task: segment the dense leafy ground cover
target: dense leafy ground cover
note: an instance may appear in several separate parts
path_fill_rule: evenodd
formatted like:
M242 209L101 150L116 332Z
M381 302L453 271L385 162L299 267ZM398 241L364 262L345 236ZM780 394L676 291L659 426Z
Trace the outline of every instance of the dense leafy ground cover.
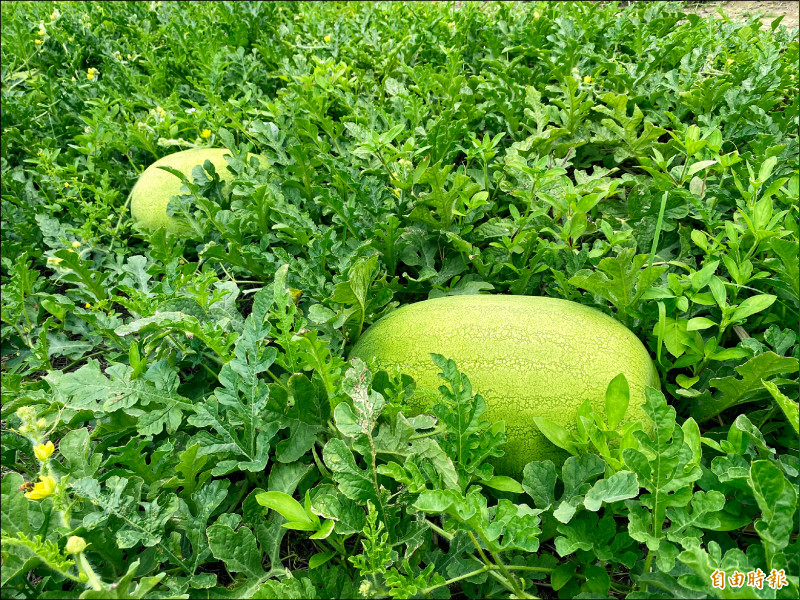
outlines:
M795 31L759 31L758 22L708 22L664 2L625 7L587 3L101 3L3 2L2 24L2 596L11 598L476 597L796 598L798 594L798 45ZM482 419L482 403L448 357L436 357L444 379L434 418L402 415L413 384L406 378L345 361L349 347L370 324L399 305L445 294L543 294L595 306L633 329L657 362L663 393L648 391L645 405L655 430L621 437L613 417L628 400L621 381L608 388L608 416L583 413L578 435L550 434L573 455L563 464L531 462L519 479L495 477L487 458L502 452L505 435ZM170 151L211 145L230 148L233 184L223 191L217 172L198 169L169 209L191 229L183 239L135 229L126 196L145 167ZM245 162L248 150L268 157L269 169ZM728 576L723 590L711 585L721 572Z

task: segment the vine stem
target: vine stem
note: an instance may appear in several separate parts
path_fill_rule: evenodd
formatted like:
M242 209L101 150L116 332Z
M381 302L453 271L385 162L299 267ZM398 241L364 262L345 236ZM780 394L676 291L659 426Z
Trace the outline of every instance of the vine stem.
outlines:
M496 553L489 549L489 551L495 562L494 567L502 571L504 577L498 579L505 580L507 585L517 598L533 598L518 587L516 579L508 570L500 558ZM492 565L472 532L468 530L468 534L476 547L486 565ZM481 536L481 538L486 544L488 549L489 545L486 539Z
M546 567L540 567L521 565L509 565L506 567L510 570L515 570L535 572L544 573L551 573L555 571L555 569Z
M426 522L431 529L441 536L450 541L454 538L454 535L441 528L428 519L425 519Z
M288 386L281 381L274 373L268 369L267 369L266 373L273 379L275 383L288 392Z
M426 595L438 588L448 586L459 581L475 576L490 570L490 569L495 568L491 565L484 565L484 566L471 572L448 580L441 584L426 588L420 591L421 594Z
M95 591L99 591L103 590L103 583L94 571L83 553L79 553L77 562L79 566L79 570L86 575L87 581Z
M467 531L468 534L479 553L482 559L485 564L492 564L487 557L484 552L477 540L471 531Z
M422 594L428 594L437 588L448 586L459 581L478 575L485 572L489 572L489 574L498 575L492 571L502 570L497 564L485 564L481 567L471 572L448 580L441 584L429 587L421 591ZM513 566L507 567L513 570L524 570L537 572L552 573L555 569L543 567ZM528 595L521 597L534 598L533 596Z
M650 572L652 562L653 558L653 554L652 551L648 551L648 555L647 555L642 573L644 575ZM646 587L646 584L641 584L640 588L643 589Z
M498 555L490 550L492 556L497 565L511 584L514 589L514 592L518 598L532 598L528 595L523 590L518 587L517 580L511 572L506 567Z
M662 230L664 214L668 196L668 192L664 192L661 202L653 242L651 249L648 269L652 268L653 264L653 260L657 249L661 231Z

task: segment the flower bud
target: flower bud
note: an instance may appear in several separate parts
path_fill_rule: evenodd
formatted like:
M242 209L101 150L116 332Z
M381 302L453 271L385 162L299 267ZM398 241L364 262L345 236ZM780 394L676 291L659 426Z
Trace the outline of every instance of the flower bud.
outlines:
M16 415L24 422L31 422L36 416L36 411L34 407L30 406L25 406L20 408L16 411Z
M69 554L78 554L84 551L88 544L82 537L76 536L71 536L68 540L66 546L66 552Z

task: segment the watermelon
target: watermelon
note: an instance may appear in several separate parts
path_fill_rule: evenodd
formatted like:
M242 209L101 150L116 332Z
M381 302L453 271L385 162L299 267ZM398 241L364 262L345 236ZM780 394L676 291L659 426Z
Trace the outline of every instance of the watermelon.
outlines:
M658 375L648 351L632 332L613 318L593 308L569 301L546 297L489 295L466 295L437 298L404 306L385 316L369 328L354 345L349 357L358 357L377 369L398 368L416 380L417 391L411 401L411 415L429 411L432 392L444 383L430 353L437 353L454 360L459 368L471 381L474 392L483 395L487 405L486 418L492 422L505 421L508 440L503 457L494 461L499 473L519 476L525 464L533 460L563 461L566 455L545 437L534 424L533 417L545 417L570 430L576 430L576 411L587 398L595 410L604 413L606 387L619 372L624 374L630 385L630 403L623 422L634 420L649 423L642 408L645 386L659 387Z
M233 180L233 174L228 168L226 156L230 156L230 151L224 148L197 148L167 155L150 165L141 175L132 189L130 196L131 216L143 229L152 230L162 227L173 233L178 234L185 232L185 227L176 219L167 215L166 211L170 198L181 193L182 184L176 176L159 168L165 166L178 170L191 180L193 168L209 160L214 166L216 172L224 183ZM260 162L266 166L266 160L259 157Z

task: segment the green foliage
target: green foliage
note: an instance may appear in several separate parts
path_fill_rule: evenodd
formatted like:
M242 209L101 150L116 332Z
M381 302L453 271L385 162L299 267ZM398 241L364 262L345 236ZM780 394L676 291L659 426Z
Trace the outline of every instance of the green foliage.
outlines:
M234 598L467 597L796 598L798 594L798 61L797 32L756 20L701 19L676 3L336 3L2 2L2 185L0 353L2 357L2 596L12 598ZM628 326L656 357L663 393L646 389L647 422L619 425L632 396L623 376L611 381L604 406L582 405L573 428L538 419L536 424L567 458L527 464L520 480L495 475L488 461L505 453L505 424L485 421L486 402L450 357L433 356L443 381L429 414L409 415L414 381L344 358L363 331L398 306L437 296L488 292L561 297L597 307ZM222 189L219 168L198 165L168 207L190 225L186 236L136 230L125 202L139 174L160 157L180 149L227 147L230 183ZM783 588L710 586L716 571L787 576Z

